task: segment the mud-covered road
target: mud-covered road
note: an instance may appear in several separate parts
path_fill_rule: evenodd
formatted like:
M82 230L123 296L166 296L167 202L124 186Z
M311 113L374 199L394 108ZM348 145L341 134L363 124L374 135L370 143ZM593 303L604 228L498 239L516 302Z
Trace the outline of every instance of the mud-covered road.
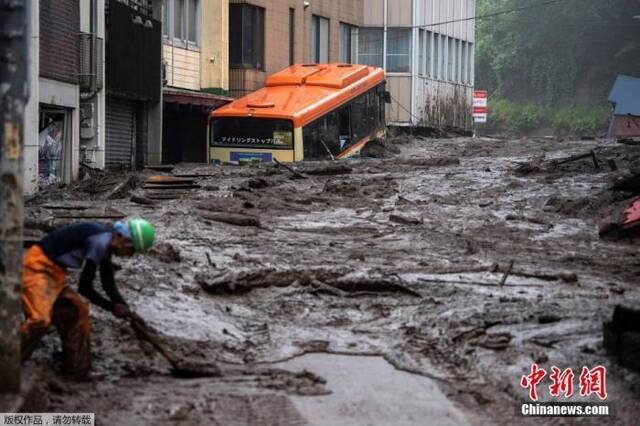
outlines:
M619 206L623 196L606 190L614 178L640 164L640 149L604 141L449 139L398 139L387 158L350 160L342 163L306 163L295 166L296 172L270 166L178 166L172 173L192 178L199 188L187 190L183 196L146 205L130 202L130 195L148 196L141 186L111 201L83 192L88 182L39 196L29 202L28 215L31 222L50 220L65 206L81 207L85 211L114 211L143 216L157 226L158 248L144 257L118 261L117 283L132 307L162 334L164 342L183 357L217 362L225 374L219 378L180 380L170 376L162 359L147 346L139 344L129 326L95 307L92 311L94 368L103 378L94 383L74 384L62 381L46 369L30 409L95 412L99 424L259 424L323 424L322 419L305 417L291 400L300 396L318 397L332 392L331 383L307 364L307 372L284 368L282 362L308 353L381 356L397 370L430 378L471 424L534 423L515 414L528 393L518 385L535 361L549 371L552 365L578 372L585 366L606 365L610 423L632 424L640 414L640 377L607 357L602 344L602 322L610 317L616 303L639 304L639 242L599 240L597 225L611 205ZM52 332L27 368L42 365L61 344ZM601 167L597 170L589 158L553 167L551 161L590 151L595 148ZM245 227L218 221L239 214ZM615 158L619 172L606 167L606 160ZM547 419L546 423L571 424L570 419ZM513 265L504 285L499 285L512 261ZM346 411L344 423L358 424Z

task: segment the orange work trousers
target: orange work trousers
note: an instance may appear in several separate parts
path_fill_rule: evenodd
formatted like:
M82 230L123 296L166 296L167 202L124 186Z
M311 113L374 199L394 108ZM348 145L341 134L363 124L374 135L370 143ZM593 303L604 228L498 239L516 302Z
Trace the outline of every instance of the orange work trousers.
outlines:
M81 377L86 375L91 368L89 308L87 302L75 291L65 286L66 271L48 258L39 246L34 245L27 252L23 261L23 286L22 303L26 320L21 326L21 347L23 361L29 357L53 322L61 337L63 350L63 372L69 375Z

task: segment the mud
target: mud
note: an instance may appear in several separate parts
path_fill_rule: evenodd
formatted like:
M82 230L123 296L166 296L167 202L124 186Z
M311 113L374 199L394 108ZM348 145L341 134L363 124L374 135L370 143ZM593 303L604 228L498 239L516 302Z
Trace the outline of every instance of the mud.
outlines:
M299 424L306 421L290 402L289 395L327 393L321 378L302 372L267 372L258 368L309 353L322 353L381 356L399 370L432 378L473 424L529 422L516 416L517 404L527 396L518 383L535 360L548 371L552 365L579 370L584 366L606 365L612 423L633 423L640 413L640 376L606 355L602 342L602 322L610 318L616 303L638 304L640 261L637 242L600 240L596 226L613 204L624 202L625 194L609 192L610 184L637 164L640 148L602 141L430 139L420 138L397 144L398 153L384 158L364 158L343 161L350 174L305 174L302 180L287 170L261 164L244 167L179 165L172 173L194 179L200 187L176 200L157 201L152 208L129 201L128 190L112 201L90 194L91 209L115 208L130 215L142 215L158 226L159 249L148 256L118 261L122 267L116 276L121 290L134 309L159 332L175 354L219 364L224 375L218 378L178 380L169 376L165 362L150 349L140 345L127 325L93 307L93 349L95 370L106 378L91 384L64 384L65 391L44 390L47 411L91 411L106 424L148 424L162 420L221 423ZM46 204L75 204L88 199L86 194L70 188L36 197L29 204L28 215L34 223L56 215ZM596 167L587 160L548 167L549 162L592 150L604 159L615 158L619 171ZM205 220L201 212L247 215L259 219L260 227ZM45 363L60 345L52 333L28 367ZM294 165L297 172L335 167L328 163ZM540 167L526 174L518 169L540 157ZM504 286L499 285L511 260L514 265Z

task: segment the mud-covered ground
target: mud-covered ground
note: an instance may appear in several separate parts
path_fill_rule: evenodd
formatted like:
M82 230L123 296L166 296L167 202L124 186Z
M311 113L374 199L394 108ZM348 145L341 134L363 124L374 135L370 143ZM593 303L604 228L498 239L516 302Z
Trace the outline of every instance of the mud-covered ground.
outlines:
M46 411L93 411L101 424L151 424L159 420L198 424L299 424L305 421L288 399L292 395L321 395L329 390L320 375L276 369L270 365L308 353L379 355L400 370L433 378L472 424L535 422L515 416L527 393L518 383L534 361L549 371L552 365L581 371L582 366L606 365L611 423L633 424L640 413L640 376L608 358L602 345L602 322L611 316L615 304L637 305L640 300L638 281L640 258L637 240L605 241L599 239L597 225L610 207L624 204L624 195L607 190L615 178L640 165L640 149L605 141L450 139L401 139L387 158L350 160L343 163L306 163L293 166L304 178L271 166L178 166L172 173L191 176L199 186L179 198L148 206L130 202L130 195L149 195L140 186L112 201L84 192L92 181L37 196L29 203L28 222L59 223L60 206L82 207L81 212L121 212L145 217L157 226L158 248L148 255L118 262L117 281L130 305L162 334L164 342L183 357L219 363L223 377L179 381L168 374L166 364L148 346L139 344L129 326L95 307L92 311L94 368L102 377L93 383L72 384L47 371L35 393L33 407ZM27 368L58 366L45 360L61 346L52 332ZM595 148L601 167L597 170L589 158L553 167L550 161L583 153ZM250 219L243 227L217 221L231 214L249 215ZM596 420L549 419L546 424L592 423ZM614 158L619 170L611 171L605 160ZM504 286L499 284L512 261L513 266ZM135 179L138 183L153 172L146 172Z

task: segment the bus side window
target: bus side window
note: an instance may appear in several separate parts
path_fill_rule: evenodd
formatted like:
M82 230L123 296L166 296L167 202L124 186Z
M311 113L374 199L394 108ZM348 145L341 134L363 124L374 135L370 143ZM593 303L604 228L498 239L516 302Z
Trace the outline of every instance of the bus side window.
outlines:
M333 111L311 123L303 128L303 137L304 159L315 159L319 160L330 159L338 154L340 150L340 144L339 137L340 133L339 128L340 122L338 116L337 111Z
M372 90L360 96L353 101L352 106L352 129L353 133L352 138L353 142L356 143L368 136L376 130L376 109L375 104L376 102L375 89Z

